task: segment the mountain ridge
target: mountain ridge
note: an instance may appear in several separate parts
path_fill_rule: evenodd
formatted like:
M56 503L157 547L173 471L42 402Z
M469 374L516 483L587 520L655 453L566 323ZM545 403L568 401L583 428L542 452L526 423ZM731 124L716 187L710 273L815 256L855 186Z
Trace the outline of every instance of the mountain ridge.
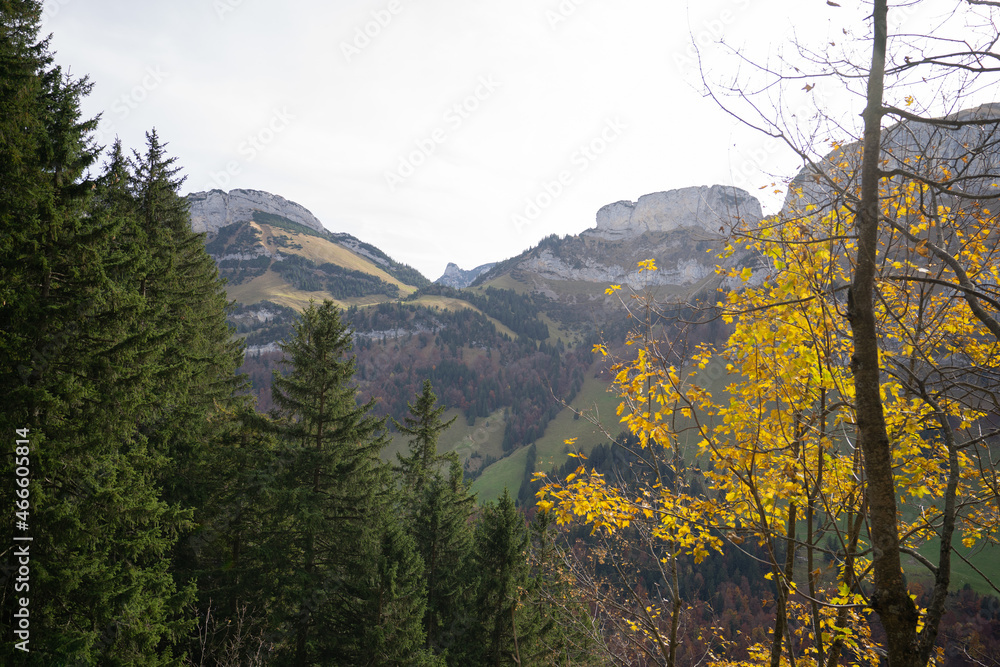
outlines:
M653 286L670 288L677 295L689 296L703 289L716 275L716 250L722 250L722 241L733 226L741 222L757 223L764 217L759 201L747 192L734 187L714 185L689 187L643 195L635 202L624 200L605 205L596 214L595 226L573 235L547 237L536 246L502 262L478 277L471 285L477 287L513 280L528 289L579 302L581 284L599 285L601 289L591 288L589 301L604 300L604 287L611 283L626 284L635 289ZM637 262L654 259L658 270L654 272L640 270ZM735 265L746 258L736 254L726 263Z
M227 192L217 189L191 193L186 196L190 209L192 230L198 232L215 233L222 227L239 222L245 222L251 219L254 211L277 215L312 229L318 232L328 232L323 224L307 209L302 205L266 191L247 189L234 189Z
M330 231L305 206L263 190L235 189L228 192L219 190L191 193L186 198L189 204L192 230L206 234L206 249L216 262L221 275L228 280L227 292L230 298L246 306L265 301L300 309L311 300L333 299L339 306L363 305L404 297L431 283L419 271L394 260L381 250L347 233Z

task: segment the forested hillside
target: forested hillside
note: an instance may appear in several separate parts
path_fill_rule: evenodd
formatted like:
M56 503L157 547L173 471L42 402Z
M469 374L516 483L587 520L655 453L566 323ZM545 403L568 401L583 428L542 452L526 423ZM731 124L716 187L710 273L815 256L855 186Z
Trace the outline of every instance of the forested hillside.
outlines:
M3 8L0 103L6 129L0 132L2 202L0 383L5 400L1 421L12 450L3 463L7 489L16 489L17 522L7 521L2 606L3 664L298 664L493 664L520 654L537 660L558 655L589 663L598 639L584 607L551 603L562 582L557 562L541 559L552 531L529 529L509 498L477 509L456 458L435 451L442 424L431 382L408 375L399 388L401 432L409 435L409 452L389 464L379 458L389 423L373 411L375 400L357 400L352 335L337 306L327 300L282 323L280 347L288 366L272 383L273 411L258 412L238 371L245 345L225 321L230 312L223 285L202 235L191 232L180 167L154 129L141 149L129 152L117 142L101 166L90 138L95 122L80 117L79 103L90 87L54 65L45 41L38 38L39 4ZM514 345L480 317L484 344ZM423 369L445 382L454 380L442 360Z
M461 412L464 421L471 425L500 411L504 425L498 452L469 451L462 457L466 474L474 478L491 461L540 438L553 417L575 398L587 375L593 373L595 360L589 344L569 347L523 336L513 338L498 331L493 322L480 312L467 308L444 309L398 303L384 303L377 306L346 309L343 316L354 332L357 367L355 378L361 400L375 400L372 413L401 420L407 411L407 402L429 378L446 405ZM260 349L249 352L240 371L249 377L261 410L270 409L271 372L283 370L283 355L279 350ZM271 316L265 324L254 318L246 343L252 346L262 346L281 337L297 316L270 303L236 309L233 316L238 322L265 308ZM503 309L486 305L487 299L481 299L485 310L506 319Z

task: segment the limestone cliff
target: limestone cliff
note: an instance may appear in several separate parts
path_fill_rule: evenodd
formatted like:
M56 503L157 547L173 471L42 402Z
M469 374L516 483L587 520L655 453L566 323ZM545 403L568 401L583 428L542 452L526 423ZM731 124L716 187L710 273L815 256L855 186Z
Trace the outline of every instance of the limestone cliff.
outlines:
M505 274L551 297L562 296L576 301L579 290L570 283L627 284L633 287L654 286L670 287L678 295L689 294L721 283L714 270L723 239L740 219L754 225L762 218L761 204L749 193L736 188L716 185L686 188L643 195L637 202L619 201L604 206L597 212L596 226L575 236L549 237L530 250L500 264L479 279L476 284L487 284ZM637 262L653 258L658 268L656 272L638 271ZM737 265L749 259L741 255L731 257L727 263ZM604 291L588 288L591 298L603 298Z
M994 119L1000 118L1000 103L992 103L950 114L930 123L903 121L882 130L881 169L888 172L898 169L917 174L930 181L941 181L946 172L954 177L953 187L965 196L995 195L994 183L1000 182L1000 153L995 149L998 126ZM846 192L851 200L860 187L861 142L853 142L842 145L803 169L794 178L781 212L785 219L825 211L844 202ZM937 202L947 205L947 200Z
M444 273L434 282L458 289L467 287L475 281L478 276L495 266L495 262L481 265L469 270L464 270L454 263L449 263L446 268Z
M748 193L738 188L715 185L685 188L648 194L640 197L637 202L619 201L604 206L597 212L596 228L583 233L608 239L617 239L636 236L646 232L667 232L679 228L696 228L710 233L725 234L739 219L760 220L762 216L760 203Z
M212 235L221 228L234 223L247 222L252 219L254 211L280 216L320 232L327 232L321 222L306 208L282 197L258 190L234 189L227 193L220 190L192 193L187 196L190 207L192 229L196 232L207 232Z

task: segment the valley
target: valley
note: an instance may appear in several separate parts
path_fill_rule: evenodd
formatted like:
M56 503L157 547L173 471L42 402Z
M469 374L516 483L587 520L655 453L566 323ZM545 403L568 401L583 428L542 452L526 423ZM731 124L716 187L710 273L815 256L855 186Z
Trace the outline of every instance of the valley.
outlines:
M623 283L665 302L711 303L722 280L714 270L723 229L737 221L737 211L748 211L759 220L761 207L749 195L716 188L689 188L639 199L633 225L619 213L628 202L619 202L598 212L596 226L575 236L549 237L517 256L466 272L454 265L434 283L353 237L328 231L300 205L257 190L189 194L195 227L206 231L206 247L226 281L227 295L238 305L229 318L249 349L243 371L250 377L260 410L270 409L270 372L280 367L278 343L290 334L295 315L312 301L331 300L341 308L353 328L359 372L355 378L360 400L376 399L376 413L400 421L423 377L431 377L443 404L463 419L440 437L442 450L458 453L481 503L498 498L506 486L515 495L525 479L529 446L537 448L537 465L553 469L566 461L564 438L579 437L583 452L608 438L573 410L582 410L602 421L604 430L614 438L620 430L606 362L593 356L590 348L604 340L623 351L628 317L615 298L604 293L609 284ZM393 440L382 455L391 461L404 442L393 429ZM660 270L640 275L635 264L654 257Z

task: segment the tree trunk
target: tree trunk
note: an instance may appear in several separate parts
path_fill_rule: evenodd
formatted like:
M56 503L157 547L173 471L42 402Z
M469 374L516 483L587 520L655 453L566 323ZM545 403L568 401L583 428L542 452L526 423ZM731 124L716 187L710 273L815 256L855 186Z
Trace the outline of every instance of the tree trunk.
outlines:
M857 418L857 440L864 454L875 589L872 595L872 605L880 617L886 633L889 667L914 667L918 664L916 638L917 610L909 597L901 569L895 491L892 467L892 450L887 433L880 393L879 350L876 329L873 294L875 287L878 241L881 121L887 34L887 0L875 0L873 15L873 50L867 90L861 183L861 204L856 219L858 250L852 287L848 296L848 317L853 331L854 345L851 366L854 377Z

